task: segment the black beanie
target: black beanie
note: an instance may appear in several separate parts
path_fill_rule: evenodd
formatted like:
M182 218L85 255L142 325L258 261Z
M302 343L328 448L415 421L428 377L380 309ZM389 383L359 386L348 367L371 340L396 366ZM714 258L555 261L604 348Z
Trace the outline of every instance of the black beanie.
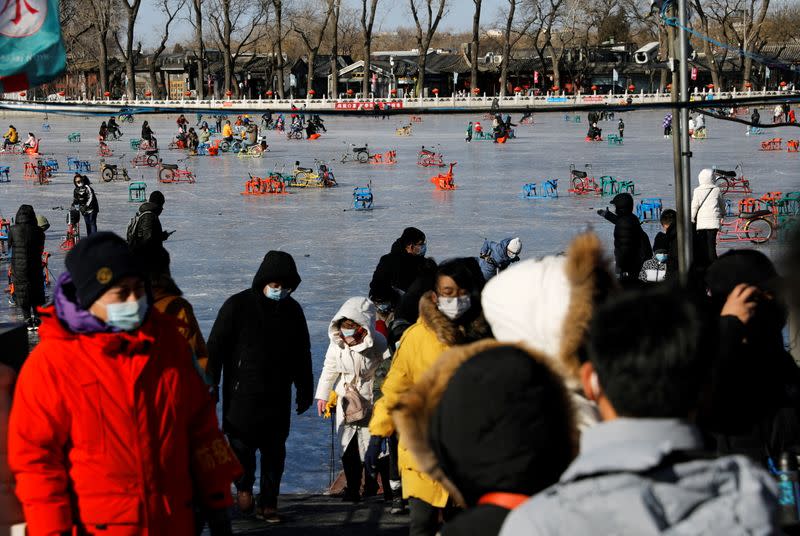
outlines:
M119 236L111 232L96 232L79 241L66 257L65 264L75 287L79 304L83 309L87 309L105 292L121 279L128 276L143 276L134 256L130 253L127 243Z
M149 202L154 203L162 207L164 206L165 202L165 198L162 192L155 190L150 194L149 198Z

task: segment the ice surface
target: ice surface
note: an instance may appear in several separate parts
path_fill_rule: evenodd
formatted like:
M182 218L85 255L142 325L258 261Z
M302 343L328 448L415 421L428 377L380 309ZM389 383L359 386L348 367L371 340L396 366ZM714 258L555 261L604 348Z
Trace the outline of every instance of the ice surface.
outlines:
M665 208L673 205L672 141L662 139L661 112L625 113L625 144L621 147L583 141L588 125L564 122L562 113L537 114L535 126L517 126L518 138L500 146L489 141L463 142L468 120L491 124L481 116L425 116L408 138L394 135L406 116L389 119L325 117L328 133L316 141L290 141L277 132L267 132L271 150L264 159L241 159L230 153L215 157L191 157L186 161L199 177L196 184L158 184L154 168L131 168L129 138L140 133L142 116L122 127L126 137L110 144L116 155L108 161L126 164L133 179L145 178L149 192L159 188L168 199L161 219L165 230L178 229L166 244L171 254L173 275L193 305L204 334L208 335L219 308L228 296L247 287L267 250L282 249L295 256L303 281L294 296L305 308L312 340L315 378L319 375L328 341L326 331L330 318L348 297L366 294L374 266L407 225L419 226L428 236L428 254L440 261L453 256L477 255L484 238L522 237L522 259L563 251L572 236L592 225L612 251L612 227L594 212L607 205L609 198L575 197L567 194L569 164L593 163L594 176L611 175L634 179L642 196L663 198ZM24 157L0 155L0 165L11 164L12 183L0 185L0 215L12 217L21 203L29 203L52 222L45 248L52 253L51 269L56 275L63 270L63 255L58 246L65 229L65 213L52 207L68 207L72 198L72 173L66 172L68 154L92 160L94 171L91 175L100 205L98 228L123 234L138 205L128 202L126 182L103 183L97 172L96 137L101 117L49 117L50 132L41 132L42 116L5 116L0 125L15 124L22 135L31 130L42 137L42 152L56 155L62 170L48 186L38 186L22 179ZM760 141L777 135L788 139L800 133L791 127L768 131L768 136L744 136L745 126L708 119L709 139L693 142L693 179L702 167L733 168L740 159L757 192L800 190L797 154L758 151ZM294 190L287 196L248 197L240 195L249 173L264 175L277 164L291 169L296 159L310 168L315 157L328 160L339 157L348 143L368 144L374 152L397 149L396 166L331 163L340 187L326 190ZM312 410L293 419L283 491L319 491L327 485L331 427ZM440 170L416 166L417 152L421 146L441 146L446 162L455 161L456 192L437 192L428 179ZM558 200L526 200L519 198L523 183L560 177ZM369 212L350 211L353 188L371 182L375 197L375 209ZM175 131L175 116L147 116L163 148ZM17 319L17 311L0 302L0 320ZM181 152L163 150L163 160L170 164L185 156ZM774 241L760 249L775 257L783 246ZM66 135L80 130L84 142L68 144ZM616 133L616 122L601 122L605 134ZM658 229L655 224L645 226L652 237Z

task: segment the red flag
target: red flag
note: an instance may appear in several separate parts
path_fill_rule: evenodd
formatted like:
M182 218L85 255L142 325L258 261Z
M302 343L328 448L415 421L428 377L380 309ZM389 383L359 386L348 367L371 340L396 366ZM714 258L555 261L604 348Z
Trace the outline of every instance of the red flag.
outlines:
M534 84L538 84L539 80L539 75L538 71L534 71Z
M695 67L694 66L691 70L691 78L692 80L696 80L697 79L698 69Z

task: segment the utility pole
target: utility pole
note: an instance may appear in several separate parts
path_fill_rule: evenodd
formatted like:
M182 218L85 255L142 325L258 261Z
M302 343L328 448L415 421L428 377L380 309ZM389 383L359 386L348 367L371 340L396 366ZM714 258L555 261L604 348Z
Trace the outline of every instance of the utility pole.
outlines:
M684 29L687 25L687 11L686 0L678 0L679 20L680 25L679 34L679 43L680 61L679 65L680 99L683 104L680 111L681 149L681 181L676 184L676 189L680 187L682 191L681 204L678 213L678 234L683 237L683 245L680 244L682 264L680 268L680 278L683 285L688 284L689 270L692 265L693 255L693 231L691 223L691 175L690 160L692 155L690 146L689 123L689 109L685 106L689 99L688 36Z
M674 104L673 111L673 154L674 180L677 222L679 282L684 285L688 284L689 272L693 256L693 231L691 223L691 206L690 137L688 131L688 109L677 102L685 103L689 101L688 84L688 40L686 32L671 25L668 29L668 37L670 45L670 61L672 72L672 88L671 97ZM686 27L686 0L678 0L677 10L680 26ZM670 16L674 21L676 8L674 4L669 9Z

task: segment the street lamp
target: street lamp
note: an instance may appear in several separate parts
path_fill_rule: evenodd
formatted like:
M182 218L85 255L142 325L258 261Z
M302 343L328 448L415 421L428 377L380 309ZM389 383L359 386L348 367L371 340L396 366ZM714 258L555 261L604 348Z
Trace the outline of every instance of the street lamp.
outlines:
M395 64L393 55L392 57L391 55L389 60L390 68L390 95L392 90L396 88L395 81L394 72L394 68Z

